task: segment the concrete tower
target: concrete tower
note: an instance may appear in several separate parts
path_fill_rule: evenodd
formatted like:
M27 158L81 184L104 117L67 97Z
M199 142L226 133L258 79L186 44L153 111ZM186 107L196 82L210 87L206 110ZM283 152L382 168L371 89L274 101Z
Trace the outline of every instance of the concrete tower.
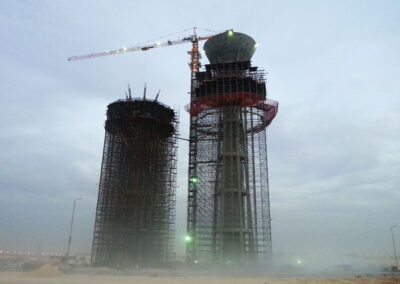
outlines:
M135 265L157 265L168 260L174 252L173 250L175 213L176 168L176 147L177 117L175 111L155 100L133 99L129 96L126 100L120 100L110 104L107 111L107 120L105 124L105 138L94 233L92 253L92 264L97 265L123 268L135 267Z
M203 70L197 73L192 84L192 101L187 108L191 117L189 172L188 223L187 252L188 260L195 262L213 260L226 263L243 262L266 257L271 253L271 231L268 180L266 135L266 129L277 113L278 103L266 99L266 90L264 72L251 65L250 60L256 48L256 42L245 34L228 31L208 40L203 47L210 62Z

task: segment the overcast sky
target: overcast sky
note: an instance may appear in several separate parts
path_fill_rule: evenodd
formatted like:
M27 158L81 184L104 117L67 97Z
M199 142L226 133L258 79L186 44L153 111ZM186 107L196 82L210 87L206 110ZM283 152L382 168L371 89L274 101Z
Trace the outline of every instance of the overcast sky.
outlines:
M268 72L268 97L280 102L279 113L267 132L268 138L273 244L274 252L326 252L391 253L390 225L400 225L400 99L399 93L400 63L400 1L197 1L88 1L13 1L1 0L0 8L0 249L36 251L40 241L45 251L65 252L73 198L82 197L77 206L72 252L90 252L103 146L105 111L109 103L124 96L127 83L131 84L134 94L141 95L145 81L151 98L161 88L160 101L180 110L180 133L185 139L188 135L188 116L183 107L189 102L190 72L188 65L190 44L74 62L66 62L70 56L135 45L196 26L216 31L223 31L229 28L249 34L260 44L252 62ZM177 223L177 248L181 251L185 232L188 148L185 141L179 141ZM183 38L192 32L187 31L160 40ZM394 234L400 247L400 226ZM213 32L199 31L204 36Z

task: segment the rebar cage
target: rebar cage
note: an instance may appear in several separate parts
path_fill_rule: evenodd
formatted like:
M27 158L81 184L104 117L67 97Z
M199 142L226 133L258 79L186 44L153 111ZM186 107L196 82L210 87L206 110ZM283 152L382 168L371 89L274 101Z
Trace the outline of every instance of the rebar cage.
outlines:
M225 262L240 262L266 258L271 254L272 250L266 136L266 128L277 113L277 103L266 102L266 92L264 74L247 61L206 65L205 71L198 72L192 83L192 102L187 108L191 115L189 171L188 213L187 224L188 228L187 259L194 262L215 260Z
M112 103L108 106L104 147L92 250L92 264L100 266L122 267L130 267L138 265L158 265L171 259L174 255L174 236L176 189L176 161L178 118L176 112L156 101L141 99L128 99Z

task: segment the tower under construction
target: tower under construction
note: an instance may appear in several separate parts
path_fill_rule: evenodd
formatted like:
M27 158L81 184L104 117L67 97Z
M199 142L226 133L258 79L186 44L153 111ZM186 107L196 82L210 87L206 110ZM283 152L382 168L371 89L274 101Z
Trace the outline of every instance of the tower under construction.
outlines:
M193 73L191 88L191 103L187 107L191 117L190 124L188 212L187 221L187 259L194 263L213 260L226 263L247 261L268 257L272 251L266 130L278 111L278 103L267 99L265 80L265 72L252 65L250 61L257 46L255 41L250 36L230 30L212 37L205 43L204 50L210 62L202 70Z
M108 105L105 127L105 137L97 206L92 252L92 264L100 266L121 267L130 267L138 265L150 265L159 264L169 260L173 256L176 191L176 162L178 117L174 110L156 100L150 100L143 98L132 99L129 93L126 99L117 101Z

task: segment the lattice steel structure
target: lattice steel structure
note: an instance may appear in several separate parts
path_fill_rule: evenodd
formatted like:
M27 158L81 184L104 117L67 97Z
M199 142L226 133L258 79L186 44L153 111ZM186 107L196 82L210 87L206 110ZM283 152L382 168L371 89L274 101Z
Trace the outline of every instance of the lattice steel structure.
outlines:
M176 162L178 117L175 111L155 100L135 99L129 97L125 100L120 100L110 104L107 111L107 119L105 125L105 138L94 233L92 252L92 264L100 266L121 267L130 267L138 265L148 265L159 264L172 259L174 252L174 233L176 190Z
M192 80L192 99L187 108L191 116L189 168L188 216L187 221L188 230L187 257L189 261L197 262L214 260L227 263L232 262L244 262L260 258L266 258L272 252L266 133L266 127L270 124L277 113L279 103L266 99L265 73L256 67L251 66L250 58L254 51L248 49L249 43L253 49L255 42L251 43L251 38L241 33L236 43L231 41L229 31L207 40L212 42L208 46L216 46L205 50L211 62L204 70L197 72ZM242 48L246 49L242 56L238 56ZM243 60L238 62L237 57Z

